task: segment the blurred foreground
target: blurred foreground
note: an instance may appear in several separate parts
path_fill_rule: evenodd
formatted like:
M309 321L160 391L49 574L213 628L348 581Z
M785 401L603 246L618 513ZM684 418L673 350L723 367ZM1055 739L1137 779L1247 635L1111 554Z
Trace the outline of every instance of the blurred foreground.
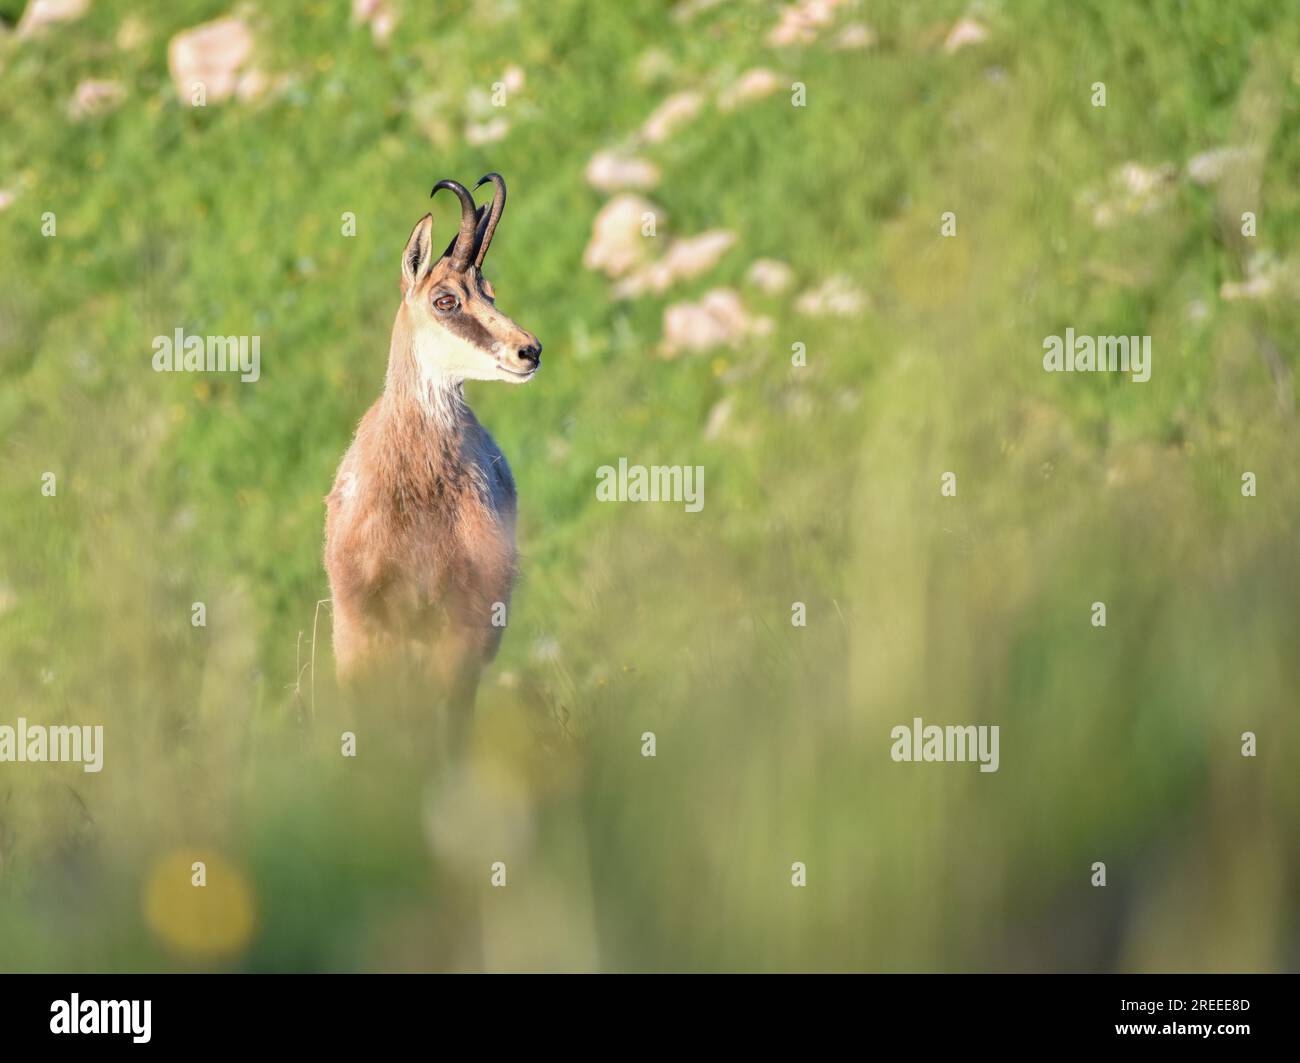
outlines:
M0 519L0 661L7 695L1 719L105 726L105 768L0 763L0 970L1116 970L1273 970L1300 967L1300 657L1296 368L1300 26L1289 7L1268 2L800 4L463 3L244 7L258 80L203 108L186 105L168 70L168 41L227 9L184 0L159 13L104 0L74 19L0 41L0 430L6 469ZM341 709L331 679L320 503L357 419L381 387L402 246L436 178L505 173L512 192L488 270L504 310L524 316L546 344L546 371L525 388L470 386L469 398L519 479L523 573L502 655L485 681L471 756L448 763L427 722ZM261 336L261 379L152 372L150 341L175 330ZM1152 336L1152 379L1043 373L1043 338L1065 332ZM1000 769L892 762L890 728L925 721L1001 727ZM597 468L619 460L705 466L704 508L597 502ZM655 238L618 244L620 216L639 220L656 214Z

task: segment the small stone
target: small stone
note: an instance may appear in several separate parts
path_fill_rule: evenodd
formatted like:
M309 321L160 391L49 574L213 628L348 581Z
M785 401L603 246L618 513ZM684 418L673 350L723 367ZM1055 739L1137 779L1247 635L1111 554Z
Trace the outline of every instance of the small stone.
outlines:
M382 45L387 42L396 26L397 18L388 0L353 0L352 9L352 21L354 25L369 25L374 43Z
M89 0L31 0L18 24L17 33L20 38L24 38L39 34L55 24L76 20L85 14L89 6Z
M1206 186L1213 184L1220 180L1230 167L1237 163L1250 159L1250 153L1247 149L1239 147L1223 147L1198 154L1187 162L1187 176L1196 184Z
M119 82L108 80L88 80L79 83L68 107L69 116L76 120L80 120L109 113L118 107L126 97L126 88Z
M751 317L738 294L733 289L721 288L707 292L699 302L683 302L666 307L664 313L664 335L662 350L665 357L671 358L684 351L697 352L723 346L738 350L749 337L769 334L774 326L770 318Z
M878 43L878 36L875 30L865 23L851 23L843 27L832 40L831 47L837 51L865 49L873 47Z
M965 17L958 21L949 32L944 41L943 48L947 54L952 54L967 46L978 44L986 40L989 35L988 30L980 23L973 18Z
M592 157L586 168L586 178L589 184L603 192L609 193L630 189L646 189L654 187L660 180L660 169L653 163L640 157L625 155L612 151L601 151Z
M640 135L642 140L649 143L662 143L674 132L693 118L703 106L703 98L699 93L687 91L672 94L653 112L642 127Z
M169 67L178 97L185 103L190 103L197 83L203 85L206 103L226 101L239 90L242 77L248 72L254 46L254 37L248 25L239 18L226 18L204 24L178 34L171 39L168 50Z
M498 117L485 122L472 122L467 124L465 130L465 139L468 144L475 146L498 142L506 136L510 128L508 120L503 117Z
M508 93L512 94L522 91L525 86L526 78L524 70L517 65L512 64L505 69L500 80Z
M844 275L835 275L816 288L807 290L798 297L794 307L799 313L816 317L828 316L849 318L858 316L867 304L866 296Z
M767 96L779 90L785 82L773 71L766 68L754 68L741 75L735 82L720 93L718 99L718 107L724 111L730 111L741 105Z
M710 270L736 242L736 234L726 230L712 230L695 236L673 240L664 256L624 279L615 289L615 295L620 298L631 298L647 292L663 292L680 280L692 278Z
M593 223L592 236L584 252L583 261L586 268L603 272L611 278L621 277L650 258L652 252L653 238L642 235L646 214L661 217L660 209L644 198L630 193L622 193L609 200L598 213Z
M780 47L811 43L816 40L819 32L832 21L836 9L842 6L845 0L801 0L782 9L777 25L769 32L767 40L770 45Z
M794 279L793 269L785 263L774 259L760 258L752 263L746 276L747 281L752 285L768 295L777 295L789 288Z

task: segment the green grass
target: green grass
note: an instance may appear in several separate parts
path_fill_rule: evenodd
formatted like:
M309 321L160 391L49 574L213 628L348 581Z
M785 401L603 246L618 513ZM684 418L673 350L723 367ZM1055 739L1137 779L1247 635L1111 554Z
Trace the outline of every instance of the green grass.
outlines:
M254 17L261 65L284 84L257 103L183 107L167 77L167 40L228 8L184 0L136 17L146 32L134 49L115 44L133 5L108 1L35 40L0 39L0 187L16 191L0 218L0 591L1 719L105 724L106 769L0 764L0 969L1292 969L1300 962L1298 665L1295 246L1300 235L1300 24L1267 0L978 4L989 40L947 56L941 42L965 3L858 3L809 47L769 47L780 4L731 0L683 22L664 4L399 3L399 30L383 48L336 3L265 5ZM296 690L324 581L321 504L356 421L381 388L403 244L435 180L496 169L510 181L510 204L487 265L502 307L546 343L546 371L525 388L470 385L470 402L508 455L520 486L523 572L502 654L485 681L473 760L453 768L381 710L346 719L332 697L323 613L314 727ZM593 152L623 142L670 91L716 92L755 65L808 85L805 109L783 90L731 113L705 109L649 157L661 168L665 236L729 227L740 239L714 271L663 294L620 303L580 260L603 197L582 176ZM183 949L149 921L145 896L168 853L218 852L227 886L256 908L255 931L226 947ZM660 359L663 306L730 284L775 327L743 350ZM918 715L930 722L1000 724L1002 770L891 763L889 729ZM1042 373L1042 337L1064 331L1153 336L1151 382ZM262 336L261 381L151 372L152 340L175 330ZM618 460L706 466L706 508L598 505L595 469ZM1090 205L1126 162L1177 170L1155 208L1098 228ZM485 92L511 62L527 72L502 142L471 148L462 137L469 92ZM795 294L838 273L870 295L861 317L813 319L794 310ZM74 123L65 109L80 79L121 79L127 100L111 114ZM1283 264L1270 298L1227 302L1218 292L1259 252ZM1187 159L1224 144L1252 148L1252 160L1215 186L1188 181ZM799 280L791 294L762 296L744 278L761 256L787 260ZM175 919L222 927L225 908L182 883ZM878 31L872 50L830 50L835 27L860 19ZM726 430L706 440L709 411L729 400ZM650 48L668 57L658 76L636 73ZM358 731L360 756L338 756L343 727ZM509 865L507 889L487 886L494 860ZM431 209L449 236L455 220L440 196ZM1258 758L1239 756L1244 730L1259 735ZM1243 210L1258 213L1258 236L1238 235ZM1107 889L1088 885L1094 860L1107 863ZM957 212L958 237L939 236L942 212ZM790 887L793 861L808 864L808 888ZM1243 471L1258 474L1258 498L1240 496ZM1108 627L1088 623L1095 600L1108 603ZM808 604L808 627L790 626L793 601ZM207 603L208 627L190 626L192 602ZM639 756L644 731L657 732L658 756ZM958 474L957 498L939 496L945 471Z

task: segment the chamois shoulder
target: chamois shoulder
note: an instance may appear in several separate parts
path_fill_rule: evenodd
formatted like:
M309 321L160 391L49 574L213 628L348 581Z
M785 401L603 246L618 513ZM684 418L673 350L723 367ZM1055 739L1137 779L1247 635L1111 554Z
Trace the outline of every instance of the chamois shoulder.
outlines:
M470 447L474 462L481 471L482 477L490 493L493 509L513 517L516 505L516 486L512 471L501 449L487 430L477 420L467 408L469 422L466 433L466 443Z
M370 407L359 423L352 442L339 464L331 491L325 497L326 505L336 505L356 495L358 452L371 437L374 423L378 415L379 403L377 402Z

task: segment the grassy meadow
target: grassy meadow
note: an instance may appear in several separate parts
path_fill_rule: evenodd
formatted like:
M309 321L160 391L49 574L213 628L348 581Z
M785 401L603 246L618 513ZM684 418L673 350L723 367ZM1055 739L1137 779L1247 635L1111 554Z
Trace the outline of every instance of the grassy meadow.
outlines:
M1294 374L1300 355L1300 19L1277 0L848 1L793 43L772 43L782 2L392 1L396 29L382 41L342 3L93 2L80 18L19 36L20 0L0 1L0 669L4 723L103 724L104 769L0 762L0 970L1267 971L1300 968L1300 484ZM449 239L455 203L431 185L502 172L511 196L486 265L502 309L545 342L544 370L526 387L468 384L469 401L508 457L519 485L521 573L501 654L484 678L470 753L449 760L417 724L343 706L332 684L322 502L358 419L381 390L406 236L426 209ZM657 243L723 228L736 242L707 272L625 299L582 258L610 195L584 176L593 154L624 148L656 166ZM260 96L189 106L168 76L168 40L230 13L247 19L268 85ZM665 309L725 287L770 325L737 343L664 356ZM913 721L1000 726L1000 768L893 762L890 729ZM705 507L599 503L596 469L619 460L705 467ZM1152 378L1043 372L1043 338L1065 333L1151 336ZM175 332L261 336L261 377L152 371L152 339ZM657 106L685 91L703 104L664 139L634 141ZM69 104L86 78L120 84L117 105L78 116ZM778 89L733 107L718 102L752 69L777 73ZM789 264L792 286L768 291L749 272L764 257ZM489 98L508 67L525 75L500 109ZM488 143L468 130L501 117L509 131ZM951 34L964 17L984 31L962 47ZM340 756L342 730L357 734L357 757ZM857 299L815 299L829 281Z

